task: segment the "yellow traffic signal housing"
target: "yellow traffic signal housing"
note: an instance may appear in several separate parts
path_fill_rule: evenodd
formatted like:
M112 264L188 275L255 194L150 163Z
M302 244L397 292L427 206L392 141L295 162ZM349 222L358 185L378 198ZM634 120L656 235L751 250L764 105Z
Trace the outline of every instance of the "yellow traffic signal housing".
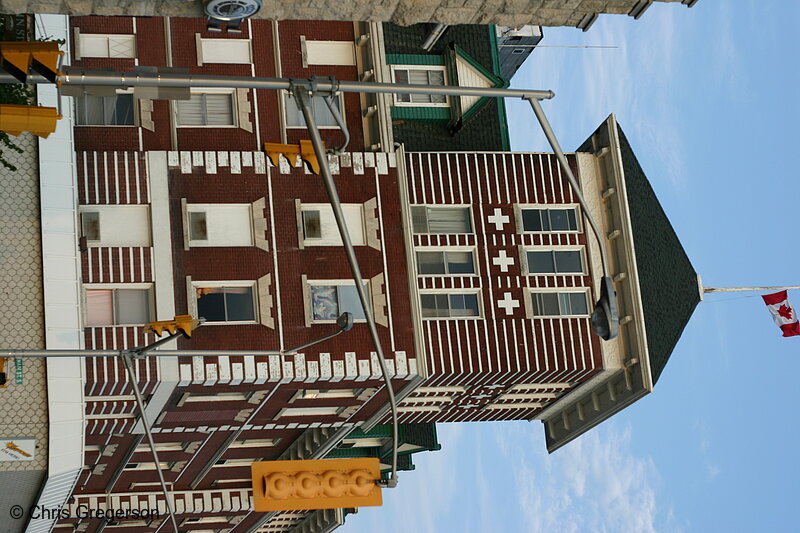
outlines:
M58 47L58 43L54 41L46 42L0 42L0 66L22 83L26 82L30 70L39 73L52 83L57 83L59 57L65 55Z
M191 337L192 331L200 325L200 321L196 320L190 315L176 315L174 320L158 321L151 322L145 325L144 333L152 332L159 336L163 335L164 329L171 334L175 334L177 330L181 332L187 337Z
M254 511L259 512L294 510L346 508L382 505L381 487L375 483L380 479L380 463L378 458L357 458L353 459L337 459L282 461L265 461L252 463L252 472Z
M4 358L0 357L0 388L6 388L7 386L7 376L5 370L5 368L6 358Z
M45 138L55 131L57 125L57 121L63 117L58 113L56 108L7 104L0 104L0 130L15 136L27 131L41 137Z
M286 157L289 162L293 164L297 155L300 155L301 159L307 166L309 170L315 174L320 174L320 166L312 145L311 141L307 140L300 140L298 145L274 143L265 143L264 148L272 164L278 167L280 155Z

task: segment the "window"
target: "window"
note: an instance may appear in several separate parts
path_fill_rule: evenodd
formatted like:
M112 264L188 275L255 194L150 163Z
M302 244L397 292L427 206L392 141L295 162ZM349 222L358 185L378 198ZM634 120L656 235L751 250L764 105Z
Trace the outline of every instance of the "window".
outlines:
M343 407L334 406L329 407L309 407L283 408L278 414L276 418L303 416L336 416Z
M77 125L112 125L116 126L127 125L134 125L134 107L133 94L118 94L114 96L98 96L86 94L76 98L77 113L76 120Z
M402 84L437 85L445 86L445 66L397 66L392 67L394 82ZM394 103L397 105L416 106L448 106L447 97L444 95L410 94L394 94Z
M210 323L251 323L256 320L254 282L247 285L236 285L194 286L198 316L205 318Z
M252 58L250 42L248 39L206 38L201 38L196 33L196 41L198 57L198 66L201 66L205 63L248 64L252 63Z
M292 399L292 402L298 399L330 399L353 398L359 396L364 389L352 389L346 388L344 389L308 389L298 390Z
M584 316L589 315L586 292L532 292L533 316Z
M301 37L301 49L303 54L304 66L311 65L332 65L355 66L355 50L353 41L307 41Z
M318 127L323 128L337 128L338 125L328 106L322 97L314 97L311 101L313 115ZM286 128L306 128L305 119L297 104L296 99L287 93L284 93L284 98L286 117ZM335 106L341 113L342 105L342 98L338 97L333 100Z
M190 100L177 100L177 122L179 126L235 126L234 97L234 92L207 92L203 93L193 93Z
M417 251L416 254L419 275L453 275L476 274L473 250L466 251Z
M83 205L79 207L82 236L86 237L88 244L92 246L117 247L128 247L151 246L151 224L150 209L148 205Z
M472 233L472 227L469 207L444 207L422 206L412 206L411 209L413 229L414 233L446 234L467 233Z
M151 312L151 289L135 288L94 288L86 290L86 325L90 327L121 325L142 325L150 322Z
M93 211L91 212L85 212L81 213L81 219L82 235L86 237L87 241L92 242L100 242L100 216L99 212Z
M580 274L584 272L582 253L580 249L570 250L539 250L527 251L526 256L527 270L529 274Z
M334 322L343 312L351 312L355 321L366 321L365 314L356 290L355 285L351 282L335 282L335 284L322 284L317 284L310 284L311 312L311 318L313 322Z
M424 293L420 295L423 318L456 318L479 317L481 316L480 308L478 300L478 293Z
M523 208L520 210L521 216L521 230L527 232L559 232L578 231L576 208Z
M342 242L338 227L334 217L332 208L330 204L301 204L299 213L301 228L301 234L303 246L341 246ZM362 204L342 204L342 208L351 241L355 245L365 245L364 225Z
M210 246L253 246L252 215L251 204L186 204L186 218L189 246L195 247Z
M135 35L129 34L84 34L78 33L76 39L78 47L76 60L85 57L112 58L136 58L136 48Z

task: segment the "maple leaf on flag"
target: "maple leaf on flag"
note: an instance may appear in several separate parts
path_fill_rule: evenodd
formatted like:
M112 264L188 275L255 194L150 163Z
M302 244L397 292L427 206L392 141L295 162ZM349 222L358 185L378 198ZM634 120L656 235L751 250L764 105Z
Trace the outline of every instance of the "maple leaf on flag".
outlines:
M777 313L782 317L788 320L792 320L792 309L788 307L785 304L783 305L777 309Z

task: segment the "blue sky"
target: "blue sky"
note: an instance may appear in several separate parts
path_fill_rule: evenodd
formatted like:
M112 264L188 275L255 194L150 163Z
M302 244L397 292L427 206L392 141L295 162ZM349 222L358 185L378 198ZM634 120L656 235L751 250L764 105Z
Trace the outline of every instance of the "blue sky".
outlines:
M800 420L794 377L800 373L800 338L782 339L757 293L710 294L699 306L658 383L654 393L553 455L546 454L541 423L482 423L439 426L443 451L417 455L417 471L401 474L399 488L385 492L384 507L362 509L343 529L352 532L707 532L797 531L794 502L800 492ZM800 114L796 22L800 17L800 1L701 1L693 8L655 3L639 21L623 16L602 16L586 34L574 29L545 29L545 45L614 45L615 49L538 48L514 78L512 86L555 90L556 98L542 104L565 150L577 148L611 112L615 113L705 286L800 284L795 224L800 187L795 164ZM512 144L516 150L550 151L529 108L521 102L508 102ZM796 307L800 306L800 291L789 291Z

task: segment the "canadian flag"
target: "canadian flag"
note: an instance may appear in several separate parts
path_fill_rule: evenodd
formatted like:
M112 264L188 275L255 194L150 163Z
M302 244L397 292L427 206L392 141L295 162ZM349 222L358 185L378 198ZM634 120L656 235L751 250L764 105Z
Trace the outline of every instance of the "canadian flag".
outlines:
M789 303L788 299L787 290L767 295L761 295L772 315L775 322L781 329L784 337L787 337L800 335L800 322L798 322L798 317L795 311Z

